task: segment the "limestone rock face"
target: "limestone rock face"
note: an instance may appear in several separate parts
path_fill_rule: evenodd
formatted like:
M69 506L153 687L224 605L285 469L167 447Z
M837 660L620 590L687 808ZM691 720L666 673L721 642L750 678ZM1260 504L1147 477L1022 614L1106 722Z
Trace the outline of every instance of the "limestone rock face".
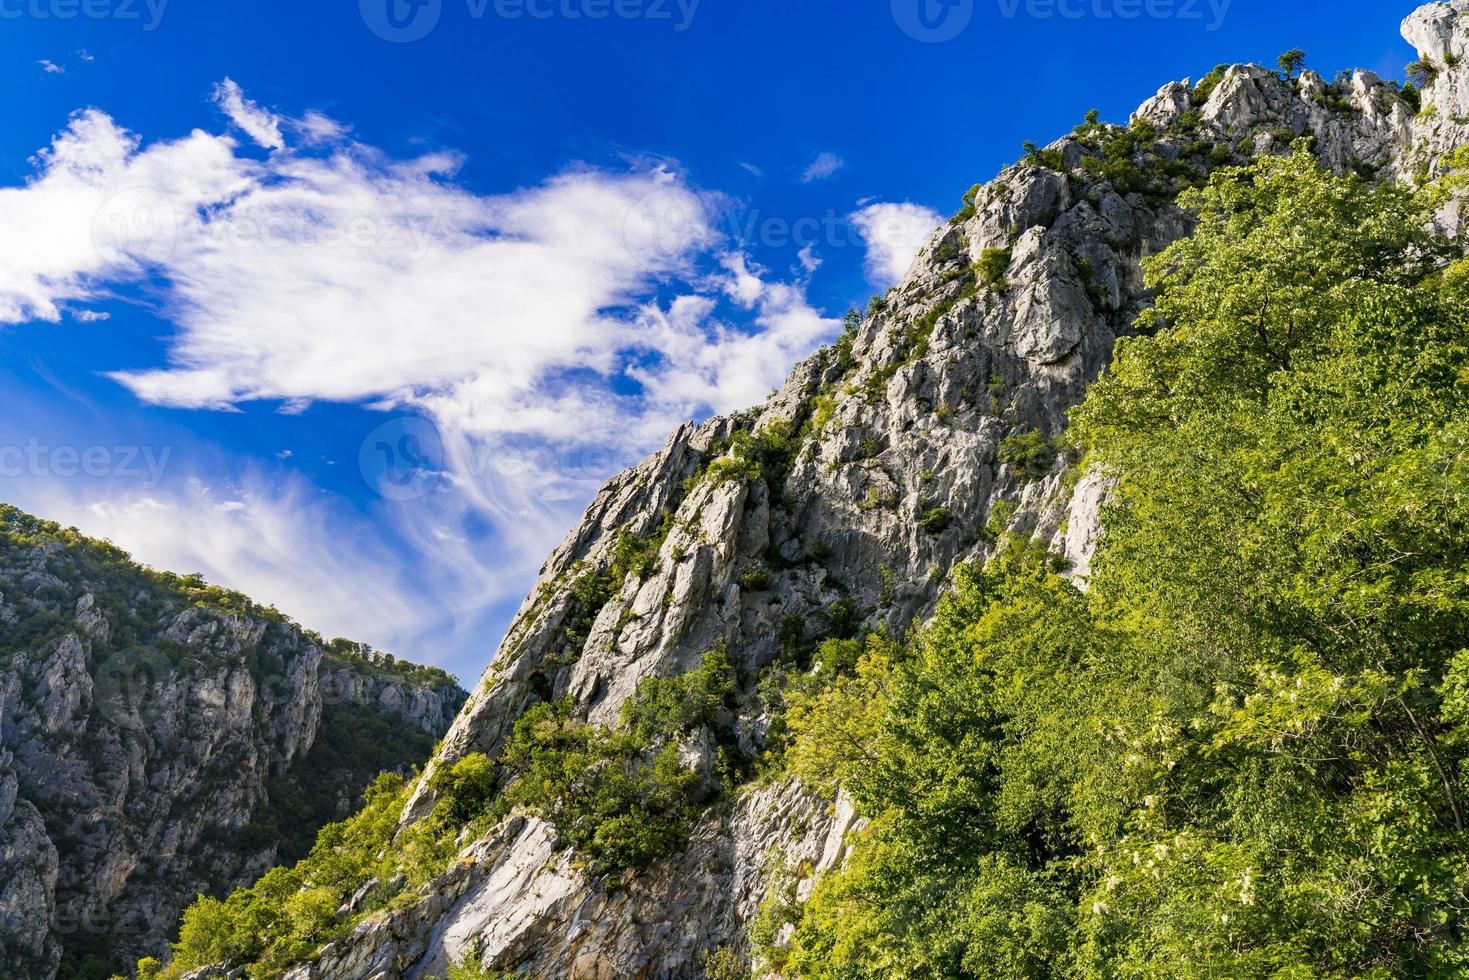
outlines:
M199 893L220 894L262 875L283 854L277 820L301 820L304 832L349 813L375 768L323 774L310 753L319 738L344 738L333 726L377 716L424 755L466 698L446 677L441 682L400 675L330 652L277 614L226 611L140 570L107 546L66 537L61 530L7 509L0 516L0 976L50 978L62 963L97 956L119 971L141 956L162 954L182 908ZM342 797L327 808L294 802L292 812L281 811L272 796L329 778Z
M1432 3L1420 8L1403 21L1403 35L1418 51L1429 78L1422 92L1422 110L1413 122L1413 145L1406 162L1405 172L1422 174L1435 171L1442 166L1444 156L1469 143L1469 73L1463 66L1465 57L1469 55L1469 1L1453 0L1446 3ZM1462 229L1461 204L1455 202L1448 205L1440 218L1446 231L1454 234Z
M18 783L9 753L0 751L0 946L0 968L9 976L49 975L55 973L60 961L60 947L51 932L54 909L53 897L58 875L58 856L35 807L18 796Z
M518 717L540 699L570 698L584 719L612 726L641 679L687 672L715 645L726 650L741 682L736 728L746 749L759 751L772 719L755 681L780 655L783 637L818 637L849 628L902 630L929 616L954 564L987 554L986 522L1005 512L1010 530L1048 542L1085 579L1110 482L1103 475L1068 484L1066 460L1047 447L1149 301L1141 262L1191 230L1176 196L1218 167L1284 151L1307 136L1326 167L1382 179L1407 178L1457 145L1455 114L1469 91L1463 26L1469 0L1454 0L1410 16L1404 31L1443 67L1423 102L1440 114L1419 115L1396 87L1363 70L1329 82L1312 72L1291 80L1258 66L1233 66L1208 90L1171 82L1137 110L1135 131L1156 135L1121 165L1102 156L1097 142L1119 136L1081 130L1035 152L976 191L971 207L933 235L906 275L839 345L798 364L781 390L752 412L680 428L661 451L610 481L550 558L489 669L451 728L434 763L442 767L474 751L496 756ZM516 815L466 847L451 871L422 889L417 904L383 912L291 974L294 980L435 977L474 950L490 968L546 977L682 977L702 975L701 956L718 949L744 953L751 916L777 883L803 896L822 872L841 863L856 815L845 799L825 800L790 781L739 791L707 812L680 854L613 880L585 875L546 823ZM810 428L787 465L761 479L697 480L737 431L759 431L782 421ZM629 577L590 609L573 586L588 570L608 568L620 533L649 538L666 525L653 572ZM408 823L429 813L434 795L425 778L403 814Z

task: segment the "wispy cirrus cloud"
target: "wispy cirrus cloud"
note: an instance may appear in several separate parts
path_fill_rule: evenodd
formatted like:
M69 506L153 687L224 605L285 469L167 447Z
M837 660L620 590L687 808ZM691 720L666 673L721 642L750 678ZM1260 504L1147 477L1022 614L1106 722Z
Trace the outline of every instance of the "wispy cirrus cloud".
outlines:
M830 178L846 167L846 162L834 153L822 151L803 173L802 178L803 183L812 183Z
M254 142L266 149L283 149L285 144L282 135L279 117L245 97L239 85L231 79L227 78L215 86L214 101L236 126L252 138Z

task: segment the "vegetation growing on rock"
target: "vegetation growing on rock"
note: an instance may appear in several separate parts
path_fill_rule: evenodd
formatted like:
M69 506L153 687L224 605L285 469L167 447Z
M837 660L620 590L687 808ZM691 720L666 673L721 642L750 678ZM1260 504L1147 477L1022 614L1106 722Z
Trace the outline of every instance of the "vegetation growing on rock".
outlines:
M853 676L792 716L795 760L814 783L845 787L871 822L844 869L822 880L805 905L775 894L773 914L796 925L792 941L767 943L766 962L788 976L1446 976L1465 971L1465 761L1469 753L1469 378L1469 262L1440 263L1450 245L1424 230L1437 197L1325 174L1305 151L1219 174L1183 203L1199 212L1199 231L1149 262L1149 282L1162 291L1138 338L1120 342L1113 367L1075 414L1075 434L1094 465L1121 476L1087 592L1057 575L1051 555L1015 538L988 565L963 568L934 622L897 654L866 655Z

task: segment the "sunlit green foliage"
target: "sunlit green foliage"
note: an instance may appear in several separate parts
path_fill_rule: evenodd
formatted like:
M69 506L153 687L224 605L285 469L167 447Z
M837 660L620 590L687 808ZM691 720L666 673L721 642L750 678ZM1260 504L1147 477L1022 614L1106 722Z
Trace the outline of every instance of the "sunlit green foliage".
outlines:
M597 870L619 870L644 864L674 850L697 811L700 777L682 766L674 744L655 749L632 733L618 732L576 720L569 702L539 704L520 719L502 760L513 780L497 804L504 814L519 806L553 823L561 839Z
M1306 54L1303 49L1296 48L1281 54L1277 60L1278 65L1284 78L1291 79L1297 76L1304 70L1306 62Z
M763 480L773 489L779 488L789 473L802 442L802 436L793 423L784 419L775 419L766 424L758 432L740 431L732 438L728 454L712 463L707 470L707 478L716 483Z
M1191 95L1191 101L1196 106L1202 106L1208 101L1214 91L1223 80L1230 67L1228 64L1219 64L1198 81Z
M337 908L370 880L386 881L413 869L441 871L448 850L424 833L405 835L395 842L395 832L407 789L402 777L383 775L368 792L364 808L347 821L323 828L309 856L293 866L274 868L251 887L238 890L222 901L201 895L186 911L171 963L158 976L173 979L195 968L222 963L247 964L250 978L273 978L326 942L345 934L355 918L336 919ZM421 883L427 874L414 875Z
M1002 440L998 452L999 461L1012 467L1022 479L1037 479L1045 475L1054 463L1057 453L1044 433L1036 429L1030 429L1009 436Z
M579 857L598 870L618 871L646 864L673 851L681 843L691 822L710 797L703 776L686 768L680 761L676 740L703 727L715 727L734 695L734 673L723 651L714 651L696 668L674 678L646 678L623 710L620 729L612 730L578 720L572 702L541 703L520 718L500 761L511 781L492 809L497 818L518 808L537 814L556 826L562 842L576 849Z
M1118 478L1087 592L1058 576L1050 555L1012 540L984 567L964 567L930 627L895 656L866 656L856 672L792 712L794 766L820 787L844 786L871 822L842 871L825 877L807 903L773 893L769 920L796 924L789 944L756 936L768 964L793 977L1453 977L1469 971L1469 848L1463 768L1469 745L1469 268L1426 230L1436 196L1329 176L1301 151L1218 176L1183 202L1200 214L1198 231L1148 264L1158 303L1074 416L1073 435L1093 466Z
M976 264L975 270L980 280L988 289L1002 290L1006 288L1006 274L1012 258L1012 250L1008 248L987 248L982 252L979 260Z

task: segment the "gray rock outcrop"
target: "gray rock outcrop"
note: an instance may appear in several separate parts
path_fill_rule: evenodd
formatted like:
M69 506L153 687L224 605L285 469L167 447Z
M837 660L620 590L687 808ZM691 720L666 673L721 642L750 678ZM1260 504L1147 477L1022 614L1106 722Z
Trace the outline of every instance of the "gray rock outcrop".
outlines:
M1398 87L1362 70L1329 82L1311 71L1294 80L1249 64L1228 68L1203 91L1190 82L1171 82L1137 110L1131 131L1086 126L1005 170L923 248L904 279L838 344L799 364L781 390L754 412L682 427L660 452L609 482L545 566L487 673L450 729L434 764L438 768L477 751L494 759L520 716L538 700L568 697L591 723L613 725L642 678L681 675L717 646L727 651L740 680L738 732L757 751L773 719L756 682L788 645L862 628L900 632L929 615L955 563L985 556L997 514L1008 529L1049 543L1084 580L1108 486L1104 477L1066 481L1067 459L1050 444L1148 301L1141 262L1191 230L1176 196L1221 166L1284 151L1306 136L1326 167L1379 179L1411 179L1465 141L1469 72L1463 65L1469 0L1425 7L1407 19L1405 33L1439 69L1418 107ZM681 853L614 879L580 871L549 825L518 814L466 846L450 873L420 889L416 903L379 914L290 974L293 980L355 980L443 976L449 964L475 952L490 968L541 977L698 977L710 951L746 952L746 928L780 868L800 895L821 872L840 863L853 812L787 781L741 790L706 813ZM805 434L792 454L756 478L690 481L723 455L735 433L768 431L782 423ZM659 540L656 571L627 579L591 607L574 584L589 569L607 569L619 534ZM435 792L424 778L403 815L406 824L429 813Z
M295 822L308 837L322 824L350 813L362 789L378 772L369 756L329 771L311 752L321 739L344 740L331 726L378 719L403 747L390 755L401 768L422 761L466 697L449 679L391 673L364 660L335 655L273 611L221 609L226 594L200 594L131 565L120 552L4 508L0 516L0 974L39 979L54 976L63 956L73 968L92 961L120 971L144 955L163 955L182 908L198 894L221 894L255 879L285 854L283 822ZM336 791L324 802L311 796L324 782Z

